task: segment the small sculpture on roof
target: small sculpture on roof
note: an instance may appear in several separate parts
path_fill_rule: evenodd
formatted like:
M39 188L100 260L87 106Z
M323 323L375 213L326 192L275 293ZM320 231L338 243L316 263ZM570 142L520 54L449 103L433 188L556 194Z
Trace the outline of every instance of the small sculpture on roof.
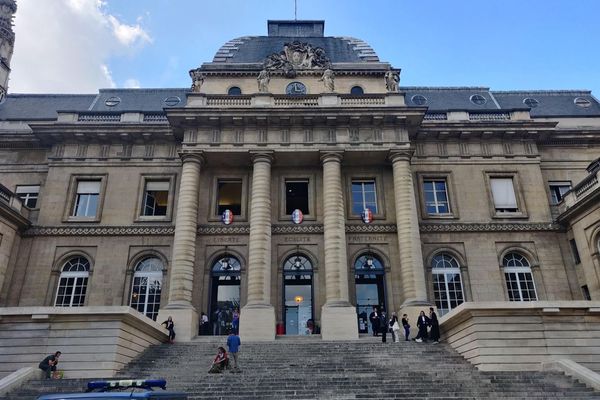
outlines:
M204 72L203 74L199 67L198 69L193 69L189 71L189 74L192 80L191 91L195 93L199 93L203 84L205 77Z
M259 74L257 78L258 88L259 93L268 93L269 91L268 87L270 80L270 74L268 70L267 69L263 69Z
M334 92L335 88L334 79L335 81L335 75L333 71L331 69L327 68L323 73L322 77L318 80L323 81L324 86L327 92Z
M390 70L386 72L384 77L386 86L388 92L398 92L399 83L400 79L399 73L395 71Z
M267 57L264 62L264 68L270 71L278 70L282 70L286 77L296 77L296 69L312 69L329 68L331 64L323 49L319 47L314 47L308 43L304 43L297 41L289 43L285 43L282 51L278 53L274 53Z

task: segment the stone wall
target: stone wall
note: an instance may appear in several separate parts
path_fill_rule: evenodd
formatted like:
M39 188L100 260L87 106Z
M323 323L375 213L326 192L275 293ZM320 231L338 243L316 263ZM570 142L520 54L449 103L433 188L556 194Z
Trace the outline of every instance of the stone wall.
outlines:
M17 307L13 308L0 308L0 376L6 375L22 367L35 366L46 356L57 351L63 352L59 364L59 370L63 370L67 378L110 377L149 346L166 341L168 337L160 325L129 307L91 307L69 308L43 307Z
M584 301L542 301L538 302L492 302L464 303L441 319L442 339L448 343L465 358L481 370L542 370L542 363L563 359L570 359L595 371L600 372L600 302Z

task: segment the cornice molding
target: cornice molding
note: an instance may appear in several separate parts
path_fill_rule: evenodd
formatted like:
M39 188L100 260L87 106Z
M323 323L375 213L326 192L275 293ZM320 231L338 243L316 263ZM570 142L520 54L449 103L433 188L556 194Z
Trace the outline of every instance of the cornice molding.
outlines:
M538 231L555 232L561 231L560 225L555 223L451 223L445 224L441 223L437 224L433 223L422 223L420 226L420 231L424 233L449 232L534 232Z
M24 232L23 236L27 237L40 236L122 236L145 235L174 235L175 226L169 225L162 225L160 226L33 226Z
M228 225L230 226L222 225L198 225L197 232L198 234L207 235L217 235L240 234L250 234L250 227L249 223L244 225Z

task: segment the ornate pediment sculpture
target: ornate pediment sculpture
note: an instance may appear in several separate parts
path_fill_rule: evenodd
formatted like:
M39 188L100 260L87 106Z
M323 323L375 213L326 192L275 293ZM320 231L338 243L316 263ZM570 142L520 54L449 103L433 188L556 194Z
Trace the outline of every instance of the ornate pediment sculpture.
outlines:
M322 48L313 46L307 43L302 43L298 41L289 43L285 43L282 51L271 55L266 58L264 62L264 66L266 70L282 70L287 77L294 77L296 74L296 70L309 69L325 69L329 68L331 63L328 57L326 57L325 52Z

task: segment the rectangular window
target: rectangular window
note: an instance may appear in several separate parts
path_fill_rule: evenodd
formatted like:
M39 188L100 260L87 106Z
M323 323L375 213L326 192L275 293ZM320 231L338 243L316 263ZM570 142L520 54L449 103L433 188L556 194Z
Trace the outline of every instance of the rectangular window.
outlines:
M310 214L309 209L309 184L308 180L286 180L285 185L285 194L286 198L285 209L286 215L291 215L295 209L300 209L304 215Z
M100 181L82 181L77 181L77 190L73 209L72 216L79 217L95 217L97 213L100 191Z
M217 214L221 215L224 211L228 209L235 215L241 215L242 203L242 180L219 180L217 186Z
M549 182L549 186L551 197L551 205L556 205L561 201L563 197L572 187L571 182Z
M17 186L16 193L26 207L34 209L37 205L37 200L38 200L40 185L24 185L22 186Z
M512 178L490 178L490 182L493 198L496 213L518 212L519 211L515 194L513 180Z
M169 189L170 181L147 181L145 185L143 210L142 211L142 216L166 216L167 214Z
M590 292L587 285L583 285L581 288L584 299L589 301L592 300L591 297Z
M573 256L573 257L575 264L579 264L582 262L581 261L577 246L575 239L570 239L569 242Z
M428 214L446 214L450 213L447 188L447 184L445 179L425 179L423 182L423 188L424 192L426 209Z
M359 215L363 213L364 209L369 208L374 215L378 213L376 189L376 185L374 180L352 180L352 214Z

